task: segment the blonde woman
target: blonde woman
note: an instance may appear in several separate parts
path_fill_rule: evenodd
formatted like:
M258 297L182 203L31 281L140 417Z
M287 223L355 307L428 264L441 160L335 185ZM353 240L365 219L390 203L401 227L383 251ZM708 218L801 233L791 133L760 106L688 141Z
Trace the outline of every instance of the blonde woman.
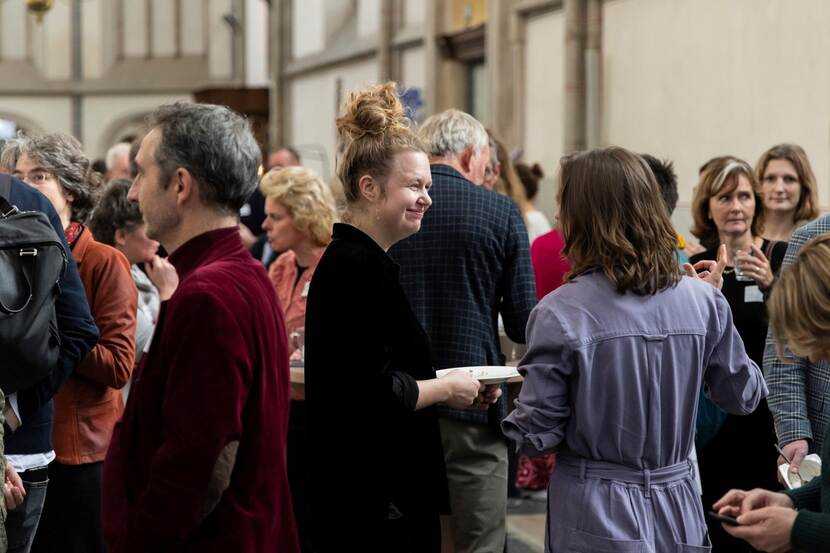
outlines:
M778 144L765 152L758 161L755 168L755 175L762 188L762 197L765 213L764 237L770 240L788 241L792 233L795 229L818 216L817 184L816 179L805 151L797 144Z
M269 269L269 277L273 283L284 314L286 330L289 336L297 329L304 326L306 302L312 277L325 248L331 240L331 229L337 218L332 192L317 174L299 165L271 170L262 178L260 189L265 199L265 219L262 226L273 250L281 254ZM289 349L293 350L297 346L289 341Z
M757 550L771 552L795 550L810 553L825 552L830 538L830 498L828 494L828 474L824 469L821 475L800 488L780 493L758 488L748 492L733 488L713 506L721 513L738 518L739 526L722 526L732 536L748 541ZM793 265L783 272L768 303L770 323L778 345L778 356L784 356L783 349L786 345L795 355L809 358L811 362L830 359L830 234L824 234L807 243L800 251ZM830 459L830 432L825 436L821 457L826 464Z
M480 383L465 371L454 371L442 379L435 378L428 338L413 312L399 283L399 267L387 253L392 245L420 230L422 218L432 203L428 193L432 180L424 145L408 124L393 82L352 93L337 122L339 159L337 169L347 205L343 223L334 224L332 241L319 263L309 290L306 318L305 382L309 429L308 454L310 534L315 552L364 550L422 553L441 551L440 515L448 513L449 499L441 438L435 405L442 403L454 408L466 408L475 403L487 407L499 398L480 393Z

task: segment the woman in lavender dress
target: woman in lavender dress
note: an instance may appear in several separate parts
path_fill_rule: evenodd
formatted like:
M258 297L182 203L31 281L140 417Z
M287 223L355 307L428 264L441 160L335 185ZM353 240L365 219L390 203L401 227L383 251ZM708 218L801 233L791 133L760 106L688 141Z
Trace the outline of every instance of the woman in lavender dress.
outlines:
M573 266L565 284L544 298L533 311L528 324L528 351L519 368L525 379L515 410L503 423L505 433L530 455L558 451L558 462L549 485L546 552L704 552L710 549L700 498L688 458L692 450L698 389L705 382L707 395L726 412L750 413L767 393L759 368L747 357L742 340L734 328L728 304L718 289L701 279L678 275L675 253L676 236L653 175L641 157L618 147L575 154L562 161L559 192L560 224L566 244L564 254ZM722 264L707 263L710 282L719 282Z

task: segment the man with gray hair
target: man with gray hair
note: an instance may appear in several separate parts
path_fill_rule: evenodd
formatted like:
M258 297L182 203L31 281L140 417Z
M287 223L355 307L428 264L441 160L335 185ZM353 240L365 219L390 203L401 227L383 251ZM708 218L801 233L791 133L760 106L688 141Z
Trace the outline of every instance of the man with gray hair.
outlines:
M179 103L160 107L150 118L150 131L144 138L136 159L138 172L127 197L141 206L148 236L165 246L180 279L178 289L161 307L154 336L137 370L123 418L115 430L104 468L103 519L109 553L156 551L257 553L263 551L297 552L298 546L287 478L285 450L289 401L288 353L282 312L264 268L245 250L238 231L238 210L256 186L261 153L247 121L227 108L212 105Z
M105 176L107 181L120 178L130 179L130 156L131 144L127 142L120 142L110 147L106 154L105 161L107 171Z
M467 366L504 365L505 359L499 348L498 317L501 313L507 335L515 342L525 343L525 325L535 302L535 289L526 228L519 209L511 199L481 187L490 155L489 138L483 126L469 114L450 109L426 120L419 133L429 145L433 184L430 193L433 203L422 220L421 231L395 245L389 253L401 266L400 279L413 310L430 337L435 369ZM506 534L507 470L507 445L498 425L507 413L505 398L486 410L442 408L439 412L451 502L451 524L457 553L503 551ZM501 391L496 387L488 391L495 396Z

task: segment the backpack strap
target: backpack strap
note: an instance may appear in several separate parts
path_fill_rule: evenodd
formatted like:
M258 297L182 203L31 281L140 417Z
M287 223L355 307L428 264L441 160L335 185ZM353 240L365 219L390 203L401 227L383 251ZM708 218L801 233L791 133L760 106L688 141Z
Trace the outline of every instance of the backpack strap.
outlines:
M4 218L18 210L10 204L9 200L11 192L11 180L8 174L0 173L0 218Z

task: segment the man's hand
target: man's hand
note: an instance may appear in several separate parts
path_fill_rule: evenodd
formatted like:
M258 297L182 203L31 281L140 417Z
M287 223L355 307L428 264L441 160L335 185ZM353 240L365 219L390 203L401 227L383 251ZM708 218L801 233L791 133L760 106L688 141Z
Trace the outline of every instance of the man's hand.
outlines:
M721 515L736 517L754 510L773 506L789 508L793 508L792 500L786 494L774 492L759 488L750 491L746 491L735 489L729 491L713 505L713 509Z
M809 452L809 445L807 440L801 439L789 443L782 448L783 452L791 461L789 469L789 473L798 475L799 471L800 465L805 457ZM778 465L782 465L788 461L783 456L778 456ZM781 480L780 473L779 474L779 481Z
M707 260L702 260L693 265L689 263L685 263L683 267L688 277L699 278L707 282L716 288L720 290L724 282L722 277L726 262L726 245L722 243L718 250L717 261Z
M791 550L791 532L798 512L791 508L770 506L748 512L739 516L737 520L739 524L735 526L723 524L724 530L732 536L745 540L756 549L770 553L784 553Z
M12 465L7 460L5 468L4 497L6 509L10 511L22 504L26 494L24 486L22 481Z

